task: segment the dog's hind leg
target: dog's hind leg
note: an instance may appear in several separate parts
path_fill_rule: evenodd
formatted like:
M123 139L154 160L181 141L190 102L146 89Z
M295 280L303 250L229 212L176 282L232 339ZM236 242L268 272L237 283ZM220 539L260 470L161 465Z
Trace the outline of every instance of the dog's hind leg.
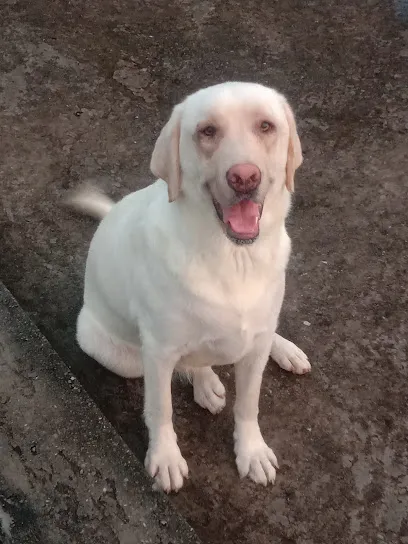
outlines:
M195 368L191 370L194 393L194 399L197 404L204 408L209 410L213 415L218 413L226 406L226 393L225 388L218 376L209 365L208 367Z
M275 332L270 355L275 362L283 369L298 374L304 374L310 372L311 366L305 353L293 343L287 340L276 333Z
M125 378L137 378L143 376L143 365L139 346L124 341L109 333L95 318L91 311L84 305L79 315L77 323L77 340L82 350L102 365L111 371Z

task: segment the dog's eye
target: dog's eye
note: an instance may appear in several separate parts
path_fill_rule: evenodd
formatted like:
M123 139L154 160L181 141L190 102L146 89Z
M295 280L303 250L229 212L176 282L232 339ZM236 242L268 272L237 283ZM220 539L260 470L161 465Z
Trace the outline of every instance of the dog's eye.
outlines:
M260 125L260 130L263 132L268 132L272 130L273 130L274 127L273 124L267 121L263 121Z
M200 132L204 135L210 138L213 138L216 134L217 131L215 127L211 125L207 125L209 126L204 127Z

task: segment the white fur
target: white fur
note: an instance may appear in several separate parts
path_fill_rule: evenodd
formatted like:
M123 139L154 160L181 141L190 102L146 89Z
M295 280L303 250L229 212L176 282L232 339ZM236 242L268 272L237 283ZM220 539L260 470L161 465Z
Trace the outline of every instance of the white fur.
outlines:
M88 186L79 192L72 195L66 200L66 204L79 212L84 213L100 220L104 218L109 212L113 206L114 202L94 187L92 186Z
M301 162L301 151L292 113L284 98L275 91L255 84L227 83L199 91L177 106L157 142L152 159L152 170L162 178L147 188L129 195L115 205L96 194L75 197L76 207L95 213L112 208L100 224L90 246L85 277L84 305L78 318L77 337L81 348L109 369L124 377L145 377L145 418L149 433L149 447L145 466L156 481L156 486L167 491L180 489L189 471L178 446L172 422L171 378L174 370L187 370L192 374L195 401L215 414L225 406L225 388L210 366L235 364L237 393L235 407L235 450L239 474L265 485L275 480L276 456L263 440L257 418L262 373L270 355L284 368L300 374L311 370L307 357L294 345L275 333L284 293L285 273L290 251L290 241L284 223L289 208L294 172ZM225 206L234 198L225 178L227 170L235 163L255 163L263 174L259 193L264 203L258 239L251 245L237 245L226 236L224 226L216 215L210 194ZM217 125L217 141L201 141L197 135L197 126L210 121ZM275 124L274 133L266 136L257 132L259 123L265 119Z

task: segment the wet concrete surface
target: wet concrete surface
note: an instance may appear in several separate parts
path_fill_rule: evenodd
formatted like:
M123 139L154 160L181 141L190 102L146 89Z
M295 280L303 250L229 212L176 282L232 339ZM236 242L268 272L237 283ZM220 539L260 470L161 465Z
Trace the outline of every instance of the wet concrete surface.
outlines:
M6 288L0 282L0 460L0 543L5 544L184 544L199 544L192 529L170 506L164 495L152 491L152 483L141 465L43 336L27 317Z
M81 303L85 257L95 224L57 207L64 193L87 179L93 179L116 198L151 182L148 165L153 142L172 106L187 93L208 84L233 79L256 81L275 86L288 96L296 111L306 159L299 173L289 228L294 244L280 331L307 352L313 364L312 375L301 378L286 375L271 363L265 376L260 409L261 428L280 459L281 468L275 487L263 489L237 478L232 450L232 414L233 382L229 368L221 372L229 394L228 408L216 418L195 407L189 387L179 383L175 388L176 428L192 477L174 502L206 543L309 544L344 543L408 543L407 293L408 45L408 28L396 6L403 3L340 1L150 1L107 0L34 2L11 0L2 2L0 100L0 194L2 205L0 220L0 276L139 457L143 457L147 439L141 421L142 383L113 377L79 352L74 339L75 319Z

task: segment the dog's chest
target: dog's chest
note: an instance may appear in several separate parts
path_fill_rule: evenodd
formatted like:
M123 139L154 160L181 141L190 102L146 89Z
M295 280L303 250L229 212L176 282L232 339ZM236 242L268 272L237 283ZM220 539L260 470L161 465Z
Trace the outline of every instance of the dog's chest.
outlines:
M230 309L226 312L217 307L217 310L209 311L201 314L200 318L195 321L194 330L195 334L190 336L188 354L182 361L180 366L186 367L211 366L234 364L253 351L260 338L269 332L271 323L268 319L268 313L264 312L265 319L261 319L257 311L234 312Z
M176 273L179 279L179 295L174 302L180 313L179 323L183 324L182 333L178 327L176 334L178 338L177 344L184 346L184 353L189 359L187 366L216 365L235 363L257 350L264 343L272 340L283 297L285 269L286 261L281 254L285 248L283 243L281 252L277 251L271 258L269 248L261 248L256 251L243 249L234 253L214 252L215 256L206 254L199 258L190 259L185 267L180 267Z
M192 333L188 340L192 352L188 358L188 365L183 366L220 365L235 363L253 351L259 341L267 335L271 336L278 316L280 305L277 295L277 285L266 285L258 284L248 285L236 290L230 288L221 290L216 287L212 290L206 290L205 297L196 298L195 303L191 305L190 323L192 327Z

